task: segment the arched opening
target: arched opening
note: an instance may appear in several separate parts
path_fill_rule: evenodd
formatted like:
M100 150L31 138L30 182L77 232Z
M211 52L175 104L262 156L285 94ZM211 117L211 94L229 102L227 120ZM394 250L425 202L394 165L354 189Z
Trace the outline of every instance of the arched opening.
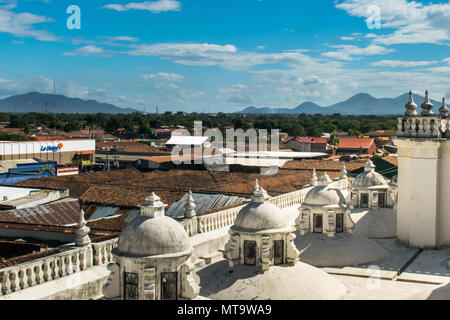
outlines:
M322 233L323 231L323 221L322 214L314 214L313 217L313 232L316 233Z
M344 230L344 217L343 213L337 213L336 216L336 233L342 233Z
M274 245L273 243L274 251L274 264L276 265L283 264L284 252L284 241L282 240L274 240Z
M360 197L360 204L361 208L368 208L369 201L369 197L367 193L362 193Z
M177 300L178 295L177 292L177 276L178 276L177 272L163 272L165 273L161 273L161 300Z
M256 265L256 241L252 241L246 240L244 242L244 264L249 265Z

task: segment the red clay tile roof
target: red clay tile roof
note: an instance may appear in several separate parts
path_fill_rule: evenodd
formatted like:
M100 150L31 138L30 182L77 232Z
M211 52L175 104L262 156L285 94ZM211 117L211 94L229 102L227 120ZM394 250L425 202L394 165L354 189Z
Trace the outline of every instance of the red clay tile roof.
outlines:
M396 156L385 156L387 157L383 157L382 159L396 166L398 166L398 157Z
M358 138L352 138L342 137L338 146L338 149L368 149L375 143L374 139Z
M310 143L327 144L328 139L324 137L297 137L294 139L301 143Z

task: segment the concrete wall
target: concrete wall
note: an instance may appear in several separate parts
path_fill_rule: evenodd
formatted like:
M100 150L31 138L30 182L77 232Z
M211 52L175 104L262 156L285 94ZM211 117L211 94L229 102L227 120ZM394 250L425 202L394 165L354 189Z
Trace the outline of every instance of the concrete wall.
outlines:
M450 245L450 140L448 140L441 145L441 159L439 165L440 178L439 183L440 196L439 201L439 207L440 211L438 224L439 228L439 243L442 245Z
M398 158L399 162L398 185L397 228L397 236L399 240L413 247L428 247L433 248L450 243L450 200L448 195L450 191L450 141L434 139L396 138L395 143L399 148Z

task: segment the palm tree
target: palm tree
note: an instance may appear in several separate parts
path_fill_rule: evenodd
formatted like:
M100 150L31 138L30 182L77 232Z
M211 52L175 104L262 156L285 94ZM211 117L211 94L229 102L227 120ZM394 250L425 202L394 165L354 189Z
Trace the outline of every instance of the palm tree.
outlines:
M327 143L332 146L333 150L333 155L337 154L336 153L337 146L339 145L340 141L339 137L334 133L332 133L329 138L328 137Z

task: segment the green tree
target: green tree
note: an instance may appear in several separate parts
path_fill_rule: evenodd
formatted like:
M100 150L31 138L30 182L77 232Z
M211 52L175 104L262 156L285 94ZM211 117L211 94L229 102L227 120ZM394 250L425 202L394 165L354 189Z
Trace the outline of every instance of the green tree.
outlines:
M334 133L333 132L327 140L327 143L332 146L333 150L333 155L337 154L336 153L337 146L339 145L340 141L339 137Z

